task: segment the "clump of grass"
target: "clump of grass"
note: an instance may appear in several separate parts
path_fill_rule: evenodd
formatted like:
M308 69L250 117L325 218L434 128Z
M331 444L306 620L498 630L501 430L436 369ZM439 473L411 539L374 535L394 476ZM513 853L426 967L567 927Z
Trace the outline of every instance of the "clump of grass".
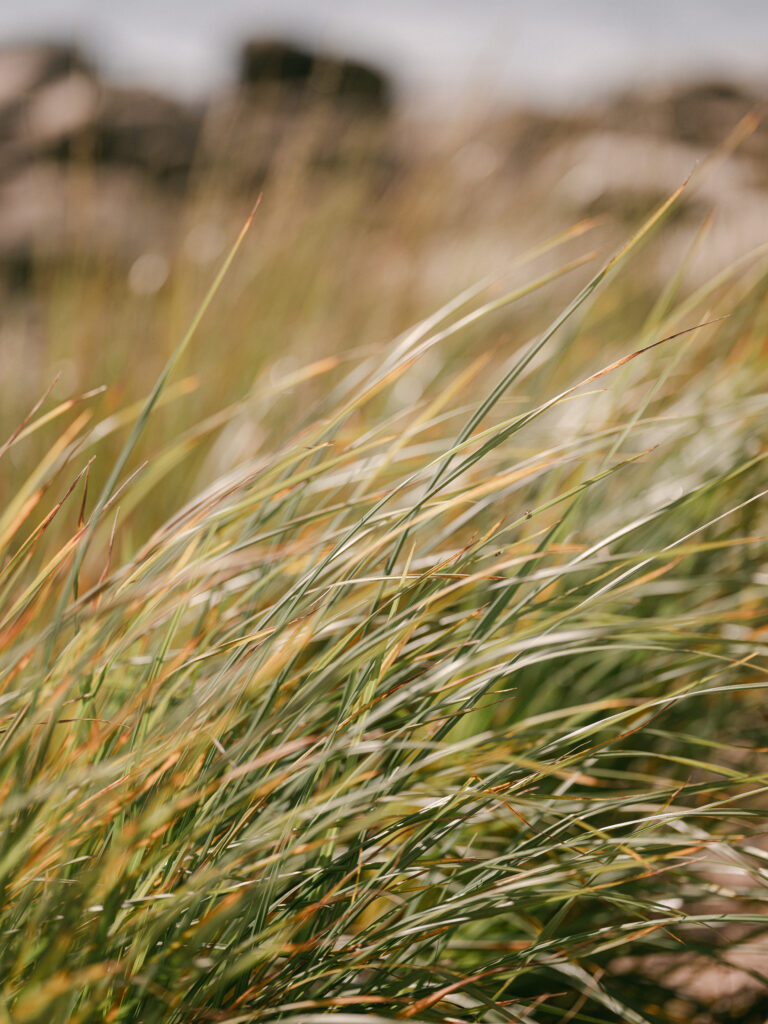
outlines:
M333 381L314 413L295 400L293 433L207 485L143 542L133 544L112 526L117 507L124 517L205 434L250 413L253 398L194 429L136 473L130 457L192 333L185 337L146 403L86 434L91 397L32 415L19 434L74 416L0 520L6 554L0 586L1 973L0 1020L18 1022L360 1022L649 1021L665 1019L663 982L640 983L612 969L616 955L701 949L715 960L726 953L734 928L762 930L767 892L755 835L763 828L765 777L761 737L765 685L765 407L761 285L754 271L734 270L687 298L675 281L651 308L639 337L620 339L624 354L596 362L591 338L580 382L556 383L566 350L572 365L587 304L666 211L666 205L536 338L493 363L483 352L460 350L467 328L514 300L467 293L378 354L342 365L323 359L283 383L300 397L301 380L332 372ZM133 432L98 498L81 499L86 466L70 496L32 527L32 516L65 466L89 457L76 444L132 424ZM402 388L434 351L445 354L433 380ZM714 866L737 871L725 886Z

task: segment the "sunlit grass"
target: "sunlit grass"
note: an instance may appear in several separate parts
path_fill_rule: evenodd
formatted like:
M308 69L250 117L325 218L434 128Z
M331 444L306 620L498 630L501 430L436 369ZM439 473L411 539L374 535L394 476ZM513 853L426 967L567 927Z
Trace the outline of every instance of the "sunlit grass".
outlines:
M549 269L504 296L493 283L472 289L383 348L319 352L299 366L257 375L244 396L151 450L155 417L186 402L190 379L171 375L188 346L210 344L218 278L147 399L123 410L104 409L101 393L62 403L46 398L1 451L6 459L35 436L43 449L0 515L0 711L2 1020L16 1022L365 1021L662 1021L664 992L611 970L617 955L701 949L717 959L736 924L760 930L765 914L765 862L756 838L764 828L766 428L763 277L757 257L691 294L679 278L648 304L640 328L616 333L622 318L594 315L601 289L626 288L614 275L664 217L666 205L529 340L496 337L497 316L553 282ZM249 426L261 440L235 456L226 449ZM86 489L91 456L107 450L111 462ZM738 869L729 887L714 878L715 863ZM194 466L177 499L166 487ZM575 241L583 225L544 248Z

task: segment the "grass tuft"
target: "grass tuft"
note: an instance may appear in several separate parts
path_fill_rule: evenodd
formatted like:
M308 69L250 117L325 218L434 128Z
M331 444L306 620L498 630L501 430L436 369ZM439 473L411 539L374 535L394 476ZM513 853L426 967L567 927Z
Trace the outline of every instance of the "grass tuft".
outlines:
M109 1022L428 1022L660 1021L676 992L641 968L650 954L722 960L765 927L766 454L765 290L758 256L687 294L682 276L651 301L642 328L625 336L591 303L624 283L618 272L661 221L675 195L524 345L494 337L501 315L560 276L550 270L504 296L472 288L381 350L319 354L305 369L257 379L246 395L136 462L137 443L165 406L196 386L169 380L243 241L241 236L146 402L103 413L94 389L43 412L47 394L0 450L5 458L32 433L51 439L0 515L0 888L0 1020L16 1024ZM291 424L219 473L200 474L199 447L257 414L266 422ZM190 462L197 472L169 519L142 534L130 525L173 470ZM87 491L92 454L125 429L130 432L91 505ZM581 224L533 256L582 234Z

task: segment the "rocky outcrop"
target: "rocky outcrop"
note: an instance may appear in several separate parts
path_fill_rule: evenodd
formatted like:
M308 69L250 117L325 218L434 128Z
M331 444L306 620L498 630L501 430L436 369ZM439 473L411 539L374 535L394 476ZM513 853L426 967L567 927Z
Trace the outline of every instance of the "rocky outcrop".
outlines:
M273 180L286 189L352 175L374 190L410 173L409 181L426 181L432 168L440 167L458 197L478 188L479 201L490 206L513 185L525 205L546 207L563 222L606 212L613 221L634 223L671 192L750 111L760 110L757 98L740 89L717 83L680 87L665 94L623 96L575 116L518 111L473 130L474 138L451 156L451 143L415 124L404 127L388 116L394 107L392 85L385 75L365 63L274 40L252 40L241 48L238 85L195 107L148 90L120 88L103 80L87 57L68 46L26 46L0 50L0 277L22 283L37 262L66 260L70 252L131 267L145 250L158 251L169 243L191 173L200 168L223 196L250 196ZM765 239L768 216L768 129L759 125L725 166L703 180L678 207L678 225L690 234L709 208L721 210L709 249L723 259ZM489 251L493 248L477 226L483 218L469 218L459 226L467 244ZM679 248L666 247L675 260L687 237L681 232Z
M495 140L503 175L513 176L523 190L546 197L548 207L560 211L563 222L585 216L605 216L627 233L691 176L687 189L675 207L664 250L657 267L660 276L673 274L708 213L716 214L708 227L707 243L697 257L697 272L703 277L764 242L768 234L768 124L762 98L744 88L709 81L613 97L575 115L515 112L488 129L487 140Z
M0 178L38 160L76 161L136 167L154 179L182 178L192 164L203 113L150 91L118 88L102 82L86 61L70 51L25 48L0 53Z
M253 40L244 45L241 53L240 84L253 91L267 91L280 94L282 98L302 102L325 99L350 114L370 116L390 114L393 102L391 83L384 73L364 63L323 53L315 53L295 45L279 41Z
M148 90L108 88L102 89L98 111L91 129L92 158L98 163L135 167L157 180L181 182L185 179L194 161L204 115L202 109L192 108Z
M669 118L668 133L683 142L708 147L714 147L725 138L739 120L753 111L759 113L763 106L759 97L745 89L726 82L707 81L673 90L666 101ZM758 130L757 139L765 140L765 131Z
M323 56L276 42L251 42L242 49L240 85L202 105L190 105L149 90L119 87L102 79L88 58L72 47L34 45L0 49L0 277L20 284L29 278L31 266L66 259L69 253L131 265L148 242L154 246L169 230L167 211L178 210L190 172L197 166L215 168L229 188L253 190L288 156L310 169L336 171L343 166L389 166L384 159L386 118L391 108L391 89L384 75L355 61Z
M103 82L87 58L72 48L37 45L0 50L0 278L17 287L30 279L33 268L79 259L107 260L131 265L146 245L147 236L168 232L168 213L179 205L182 185L193 163L203 112L149 91L119 88Z
M52 46L30 45L10 47L0 50L0 115L4 118L13 113L30 93L53 81L59 80L74 73L91 73L90 65L76 48L58 45Z

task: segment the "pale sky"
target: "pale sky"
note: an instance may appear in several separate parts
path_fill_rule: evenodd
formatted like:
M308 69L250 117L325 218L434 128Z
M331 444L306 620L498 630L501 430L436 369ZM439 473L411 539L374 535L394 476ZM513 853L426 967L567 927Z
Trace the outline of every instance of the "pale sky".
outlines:
M604 88L627 88L633 84L710 75L761 83L768 90L768 0L623 0L356 0L29 0L25 3L0 0L0 40L72 37L87 46L107 72L124 81L138 81L189 96L201 95L227 81L235 71L238 41L249 34L287 35L365 57L397 72L406 94L448 105L471 95L552 104L586 103Z

